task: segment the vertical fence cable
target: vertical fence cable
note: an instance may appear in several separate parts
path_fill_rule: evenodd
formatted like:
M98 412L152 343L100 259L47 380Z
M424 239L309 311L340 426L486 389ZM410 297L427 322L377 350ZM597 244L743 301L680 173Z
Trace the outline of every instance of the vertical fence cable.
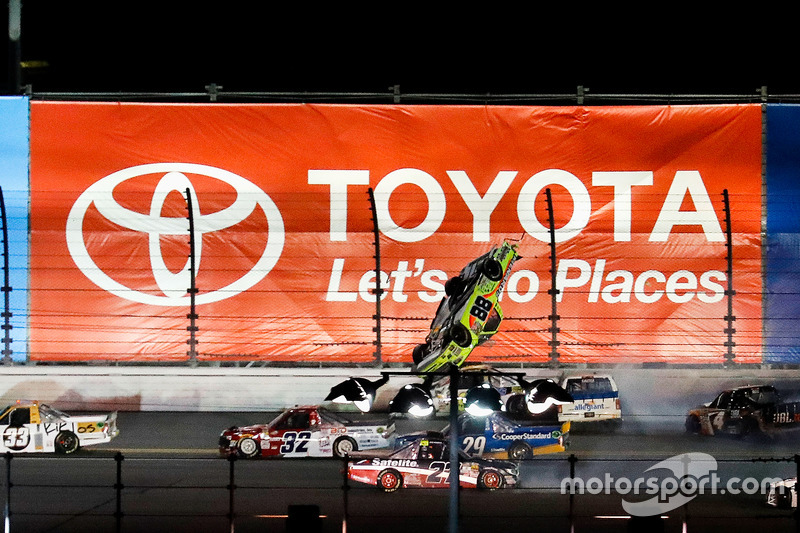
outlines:
M556 285L557 263L555 241L555 233L554 212L552 198L551 189L547 188L545 192L548 215L548 220L550 239L550 256L551 266L550 270L551 280L551 288L547 291L551 298L551 315L548 317L551 321L551 340L547 343L551 346L550 359L551 366L558 366L559 360L558 322L559 317L557 311L557 296L559 291Z
M380 241L377 213L373 189L370 187L368 191L371 213L372 211L374 243L375 273L375 315L373 316L375 323L373 330L375 334L375 339L373 343L375 346L375 364L379 367L382 363L381 317L381 299L383 292L381 284L381 264Z
M727 288L725 292L727 299L727 314L725 318L728 326L723 330L727 335L727 340L724 344L727 348L727 352L725 356L725 365L733 365L735 362L735 354L733 349L735 345L733 337L736 330L733 326L736 319L733 313L733 298L735 294L733 287L733 252L730 203L729 199L728 190L724 188L723 193L724 210L725 214L726 232Z
M190 296L190 312L187 316L190 320L190 324L187 328L190 334L187 344L189 345L188 355L190 364L197 364L197 352L196 347L197 343L196 336L197 327L196 320L198 317L196 313L196 295L198 291L196 286L195 265L195 239L193 209L191 194L190 189L186 188L186 193L189 227L189 238L190 282L190 286L187 290Z

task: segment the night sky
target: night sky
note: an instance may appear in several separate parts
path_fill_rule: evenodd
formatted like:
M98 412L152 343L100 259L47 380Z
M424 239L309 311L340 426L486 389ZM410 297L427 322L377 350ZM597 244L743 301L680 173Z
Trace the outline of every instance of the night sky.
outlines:
M129 0L69 2L63 1L23 0L21 52L25 63L22 85L30 84L35 92L94 92L98 91L201 92L208 83L216 83L228 91L383 92L398 84L403 92L475 94L529 94L574 93L580 84L594 93L721 94L753 94L764 84L771 94L800 94L794 47L788 40L786 32L746 13L719 15L682 14L675 8L656 7L645 15L587 11L578 4L566 6L558 12L522 11L495 4L484 14L481 6L455 14L406 4L375 4L344 10L305 5L277 9L269 2L134 2ZM2 86L9 92L8 67L2 73ZM7 28L7 7L1 23Z

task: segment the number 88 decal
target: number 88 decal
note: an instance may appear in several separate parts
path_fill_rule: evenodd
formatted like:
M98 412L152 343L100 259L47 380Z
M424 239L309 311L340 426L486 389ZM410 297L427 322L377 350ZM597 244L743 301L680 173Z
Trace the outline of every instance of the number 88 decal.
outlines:
M488 315L491 310L493 305L492 302L481 296L478 296L475 300L474 304L470 310L470 314L480 320L485 321L488 317Z

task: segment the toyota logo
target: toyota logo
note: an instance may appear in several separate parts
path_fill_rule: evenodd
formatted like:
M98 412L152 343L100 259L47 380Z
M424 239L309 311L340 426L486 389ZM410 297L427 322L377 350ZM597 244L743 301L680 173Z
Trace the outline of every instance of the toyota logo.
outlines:
M66 233L67 246L74 261L83 274L99 287L122 298L140 303L163 306L186 306L191 302L188 294L190 261L177 273L167 270L161 249L160 236L188 235L188 220L179 218L161 216L161 210L169 193L177 191L183 195L188 188L193 200L195 255L195 275L200 266L203 234L222 230L242 222L259 207L267 218L268 231L265 249L253 267L242 277L226 286L210 292L200 292L194 302L198 304L215 302L231 297L247 290L263 279L277 263L284 245L284 228L282 216L273 201L259 188L251 182L231 172L205 165L185 163L156 163L136 166L118 171L97 181L83 192L72 207L67 220ZM148 234L150 266L158 288L163 295L143 292L124 285L113 279L98 267L88 252L83 232L85 215L92 204L104 218L123 228ZM224 209L208 214L201 214L198 199L187 173L221 180L236 191L236 200ZM114 189L123 182L137 177L163 173L151 198L149 214L134 211L119 204L113 196Z

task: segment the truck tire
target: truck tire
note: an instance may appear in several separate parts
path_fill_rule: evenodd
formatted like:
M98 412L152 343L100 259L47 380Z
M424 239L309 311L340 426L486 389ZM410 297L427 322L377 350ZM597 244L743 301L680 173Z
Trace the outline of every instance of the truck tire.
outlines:
M691 434L699 435L701 432L701 424L699 418L695 415L689 415L685 421L685 427L686 433Z
M352 451L357 451L358 447L356 442L350 437L340 437L334 441L332 452L334 456L338 458L343 458L349 455Z
M428 350L428 344L420 344L415 346L412 352L412 360L415 365L420 364L427 354Z
M448 330L448 337L456 344L460 347L465 348L469 347L472 342L472 335L468 328L460 323L456 323Z
M479 489L488 490L494 490L502 488L505 482L501 473L493 469L481 470L478 477L477 484Z
M444 290L445 288L445 294L449 297L462 291L464 286L464 280L459 276L455 276L448 279L445 283Z
M380 489L385 492L394 492L403 486L403 479L401 474L397 470L389 468L381 471L377 478L377 484Z
M245 458L255 458L259 451L259 447L255 440L251 438L243 438L238 441L237 448L239 455Z
M495 259L491 258L483 262L481 269L484 276L491 281L500 281L503 276L503 269L501 263Z
M506 411L510 414L515 417L521 417L527 415L527 407L525 403L525 399L524 395L520 394L514 394L507 399L506 406Z
M70 431L62 431L55 437L55 452L61 454L71 454L78 450L80 446L80 442L77 436Z
M508 452L508 456L510 460L522 460L531 458L533 456L531 448L527 443L519 441L515 441L509 448Z

